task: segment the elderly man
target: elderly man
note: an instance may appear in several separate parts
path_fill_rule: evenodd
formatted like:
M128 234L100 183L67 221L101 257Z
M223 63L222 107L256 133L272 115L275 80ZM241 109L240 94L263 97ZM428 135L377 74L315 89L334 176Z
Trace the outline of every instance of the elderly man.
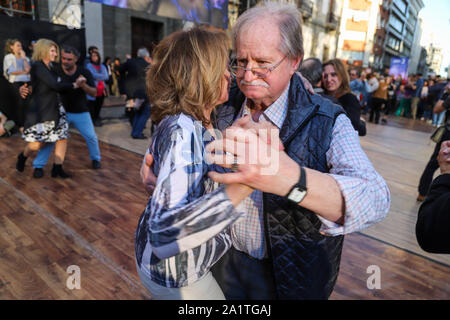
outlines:
M388 211L390 203L390 193L382 177L376 172L360 146L358 137L343 109L318 95L308 93L296 71L303 57L303 52L300 13L293 5L269 3L250 9L238 18L233 32L236 51L236 63L234 67L238 88L231 89L229 101L217 111L218 129L223 130L232 125L237 118L247 116L237 122L254 128L267 127L268 122L278 129L284 151L270 153L270 162L279 166L276 174L263 174L261 169L268 163L259 157L257 163L226 164L214 158L217 164L232 168L237 172L227 173L209 172L210 177L217 182L228 183L233 181L249 185L256 190L243 203L246 214L233 225L230 230L233 246L216 266L213 272L227 299L327 299L333 290L338 274L344 234L361 230L384 218ZM221 150L234 153L232 141L242 139L242 130L235 125L226 131L226 140L215 140L206 149L211 152ZM147 156L146 162L141 169L144 183L148 186L154 178L150 172L151 156ZM241 158L241 154L235 152L235 158Z

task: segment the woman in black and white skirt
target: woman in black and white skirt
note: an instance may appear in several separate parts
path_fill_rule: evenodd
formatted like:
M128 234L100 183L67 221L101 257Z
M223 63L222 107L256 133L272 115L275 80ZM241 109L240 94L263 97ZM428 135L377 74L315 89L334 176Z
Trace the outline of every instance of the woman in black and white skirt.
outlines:
M16 169L21 172L24 170L26 160L33 153L37 151L42 147L44 143L55 143L55 152L54 163L52 171L52 177L58 177L67 178L72 176L63 171L62 166L64 160L67 147L68 129L68 124L65 111L58 96L58 92L75 89L79 87L85 79L81 76L73 83L67 83L59 82L58 76L52 69L52 62L59 62L59 48L55 42L47 39L40 39L35 45L32 58L34 62L31 67L31 82L32 90L30 106L26 114L23 135L24 140L28 142L23 152L19 154L16 165Z

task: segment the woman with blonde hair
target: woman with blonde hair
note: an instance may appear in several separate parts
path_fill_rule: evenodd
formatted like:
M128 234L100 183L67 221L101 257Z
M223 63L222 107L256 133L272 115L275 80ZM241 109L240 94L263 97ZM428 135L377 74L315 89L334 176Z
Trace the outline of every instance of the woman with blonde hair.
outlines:
M360 136L364 136L366 133L366 129L365 122L360 118L361 114L361 106L356 96L351 93L349 76L345 66L341 60L337 59L333 59L323 63L322 83L326 94L330 95L338 99L339 104L344 108L354 128Z
M156 187L139 222L135 237L135 250L138 275L154 299L225 299L224 294L209 270L232 245L228 227L243 213L235 208L254 190L244 185L234 184L218 187L208 176L208 171L215 170L204 158L205 145L215 134L207 130L213 128L212 112L216 106L228 100L230 73L228 69L228 37L222 32L197 28L186 31L178 31L162 41L153 51L153 62L146 76L147 92L152 105L152 120L157 123L150 148L154 161L152 169L157 177Z
M23 84L30 85L30 64L29 60L26 56L21 43L18 39L7 39L5 46L5 56L3 62L3 70L5 78L12 84L12 91L14 98L14 119L16 122L22 134L23 131L25 113L29 103L29 98L21 98L19 89Z
M54 165L52 171L52 177L58 177L67 178L71 176L62 170L62 166L67 148L68 129L68 125L64 108L59 100L58 93L66 90L70 90L79 87L85 79L81 76L74 83L68 83L58 82L56 73L52 70L52 62L59 62L59 46L54 42L47 39L41 39L35 44L32 59L34 62L31 67L31 81L32 91L30 105L25 117L25 121L23 137L27 144L23 152L19 154L16 165L16 169L20 172L24 172L25 162L29 156L40 149L44 143L51 142L56 142L55 147L55 154Z

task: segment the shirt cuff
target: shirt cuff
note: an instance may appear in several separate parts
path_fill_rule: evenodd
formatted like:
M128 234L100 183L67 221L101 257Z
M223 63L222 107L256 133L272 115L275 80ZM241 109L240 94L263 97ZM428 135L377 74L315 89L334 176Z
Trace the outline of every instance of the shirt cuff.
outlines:
M330 236L344 235L365 229L382 220L386 215L389 209L390 201L390 193L386 186L383 191L379 190L377 185L371 184L379 181L371 182L360 178L331 174L338 184L345 202L344 224L342 225L328 220L322 217L318 216L322 223L320 231L324 234ZM378 194L379 196L374 198L373 194ZM366 184L362 188L361 184Z

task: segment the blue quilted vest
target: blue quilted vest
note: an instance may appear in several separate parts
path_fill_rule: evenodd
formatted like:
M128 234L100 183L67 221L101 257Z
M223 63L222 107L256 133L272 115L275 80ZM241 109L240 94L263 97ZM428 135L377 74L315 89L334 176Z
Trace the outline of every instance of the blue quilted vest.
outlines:
M265 238L268 243L268 253L273 265L273 271L279 299L328 299L332 292L338 275L344 236L331 237L320 234L321 222L315 213L293 203L282 197L271 194L263 193L264 206ZM329 148L332 136L332 130L337 116L345 112L341 107L318 95L310 95L305 89L302 82L298 76L294 75L291 80L289 92L288 112L280 132L280 137L288 155L300 165L325 173L329 172L326 159L326 153ZM231 92L229 101L217 110L217 126L221 131L232 124L242 106L245 97L236 86Z

